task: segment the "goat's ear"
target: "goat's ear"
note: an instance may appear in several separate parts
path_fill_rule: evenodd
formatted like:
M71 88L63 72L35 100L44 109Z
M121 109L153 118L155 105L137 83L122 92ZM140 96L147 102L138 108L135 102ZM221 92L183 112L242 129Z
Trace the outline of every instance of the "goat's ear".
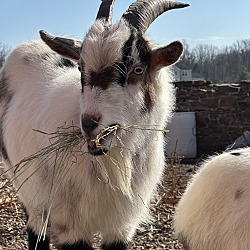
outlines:
M82 43L81 41L70 39L58 37L54 36L49 34L43 30L40 30L40 35L42 40L53 50L59 54L65 57L78 61L80 57L80 51Z
M164 47L162 47L157 49L152 52L152 59L151 64L154 69L159 69L173 64L176 63L182 54L183 50L183 46L181 42L177 41L174 42Z

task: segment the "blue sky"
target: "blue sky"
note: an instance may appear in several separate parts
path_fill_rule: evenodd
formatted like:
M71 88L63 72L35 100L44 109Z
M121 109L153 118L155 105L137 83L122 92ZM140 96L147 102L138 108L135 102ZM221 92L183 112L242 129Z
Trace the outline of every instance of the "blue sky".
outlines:
M250 8L250 0L186 0L191 6L187 8L178 10L172 10L162 15L152 24L147 33L156 43L162 44L166 44L175 40L184 40L192 47L201 43L215 45L221 47L232 44L238 40L250 38L250 22L249 18ZM38 31L43 28L50 33L69 36L80 39L83 38L90 25L94 20L101 0L34 0L3 0L1 3L0 26L0 42L13 48L18 43L38 37ZM114 10L114 21L116 21L134 0L116 0Z

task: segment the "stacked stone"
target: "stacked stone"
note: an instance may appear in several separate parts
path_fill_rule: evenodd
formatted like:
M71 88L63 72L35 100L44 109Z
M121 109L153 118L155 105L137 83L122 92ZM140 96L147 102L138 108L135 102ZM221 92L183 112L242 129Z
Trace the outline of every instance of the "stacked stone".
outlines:
M244 81L237 84L213 84L207 81L192 81L190 82L179 82L175 83L177 88L177 112L187 112L192 111L196 112L197 130L197 137L198 155L208 154L217 151L223 150L226 146L230 144L237 138L242 135L245 130L250 130L250 82Z

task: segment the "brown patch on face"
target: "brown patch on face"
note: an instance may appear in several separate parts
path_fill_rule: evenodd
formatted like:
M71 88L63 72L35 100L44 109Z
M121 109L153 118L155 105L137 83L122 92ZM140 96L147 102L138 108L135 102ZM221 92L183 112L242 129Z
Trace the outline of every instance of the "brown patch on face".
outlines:
M104 90L108 88L111 83L116 80L117 76L115 72L116 70L111 66L108 67L99 72L94 72L93 70L90 74L90 79L89 84L90 86L95 87L97 86Z
M144 113L152 110L153 106L154 106L156 97L155 90L154 86L151 79L150 74L147 74L145 78L145 82L142 87L143 87L144 99L144 107L142 109L142 113Z
M144 104L142 109L141 112L143 114L146 112L150 111L153 107L155 102L156 95L155 93L155 89L151 79L150 74L146 66L144 66L144 71L143 73L139 75L133 72L131 72L128 78L128 84L131 85L142 84L142 89L144 96Z

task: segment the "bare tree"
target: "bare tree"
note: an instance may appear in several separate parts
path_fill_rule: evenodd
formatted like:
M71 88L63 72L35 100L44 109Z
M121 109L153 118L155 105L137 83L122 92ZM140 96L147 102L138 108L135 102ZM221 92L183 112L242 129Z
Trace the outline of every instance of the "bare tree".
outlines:
M216 83L229 82L237 82L243 79L248 79L250 75L250 39L236 41L233 45L225 47L221 49L215 46L203 44L200 44L195 47L191 49L185 41L184 43L186 48L183 56L181 61L176 65L183 69L189 68L193 70L193 76L197 77L201 77L205 79Z
M1 43L0 44L0 68L2 67L5 61L7 55L10 51L10 48L7 46Z

